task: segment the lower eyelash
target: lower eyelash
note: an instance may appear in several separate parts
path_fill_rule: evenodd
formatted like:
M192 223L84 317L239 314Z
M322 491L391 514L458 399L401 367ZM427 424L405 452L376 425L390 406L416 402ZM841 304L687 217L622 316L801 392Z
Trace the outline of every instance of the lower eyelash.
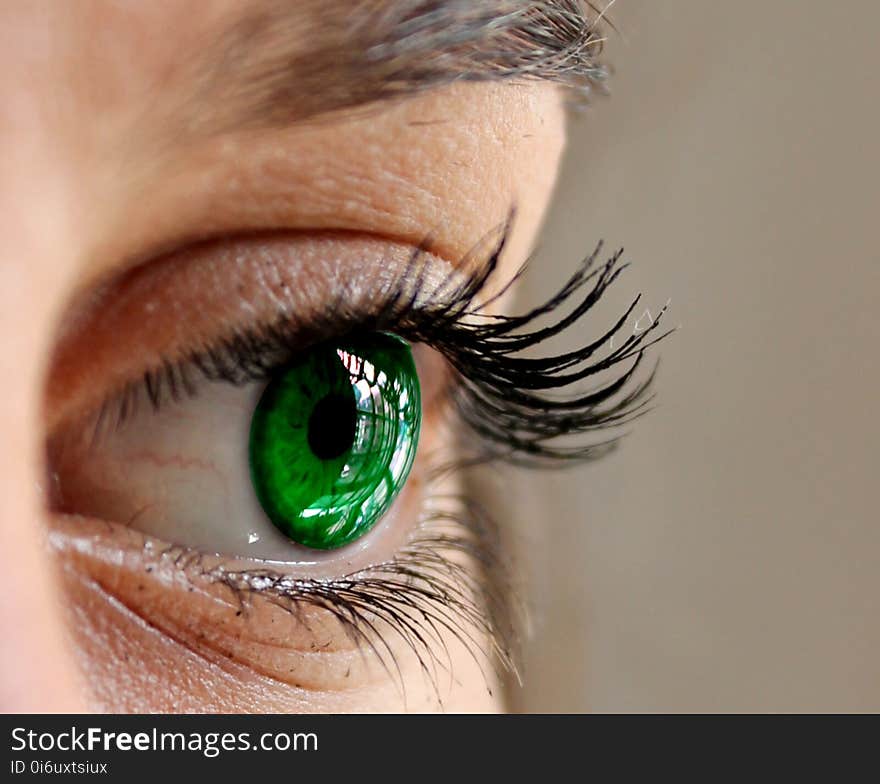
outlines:
M485 667L490 661L501 671L517 674L518 645L516 617L518 605L511 600L511 575L501 556L498 528L486 510L468 497L430 494L434 509L423 514L412 540L389 561L334 579L301 579L270 568L231 570L222 566L202 567L199 552L172 547L162 554L184 570L195 569L199 575L231 590L243 615L254 601L270 601L303 623L306 609L318 608L331 613L352 642L371 651L385 669L404 688L397 650L387 634L395 634L414 655L441 705L440 673L451 671L452 663L444 636L450 634L459 641L482 670L489 690L491 681ZM476 563L476 574L458 559L463 555Z

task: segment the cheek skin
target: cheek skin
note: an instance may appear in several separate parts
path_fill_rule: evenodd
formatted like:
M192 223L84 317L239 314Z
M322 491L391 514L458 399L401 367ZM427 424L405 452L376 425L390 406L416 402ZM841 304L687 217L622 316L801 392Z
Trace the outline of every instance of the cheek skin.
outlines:
M2 203L17 206L0 212L0 224L11 256L22 262L0 268L0 334L16 337L4 347L2 371L9 381L0 418L6 437L0 460L0 515L5 539L0 558L0 622L19 636L5 635L0 647L0 703L5 710L272 711L363 711L438 710L437 698L416 667L407 670L406 706L392 681L368 679L346 689L287 684L231 657L209 653L193 637L199 631L183 630L174 638L137 612L138 576L62 552L60 585L46 566L41 500L33 489L41 480L40 406L43 364L33 358L48 356L57 312L76 289L129 254L119 243L127 239L142 249L150 236L174 237L184 224L197 225L213 210L221 228L230 218L207 199L189 198L179 179L146 195L138 188L125 195L125 180L95 174L96 180L113 183L113 192L95 193L88 172L101 164L86 159L52 160L51 136L40 127L14 133L23 171L0 182ZM526 256L549 198L564 139L562 109L552 88L522 88L532 93L525 103L540 109L540 124L530 121L528 156L503 141L516 117L491 130L495 143L470 143L466 132L457 143L425 143L423 154L400 157L394 178L377 187L350 179L344 191L359 196L345 201L347 213L330 204L328 211L345 225L335 226L313 214L298 217L304 228L342 228L383 233L416 242L448 212L437 205L466 201L460 236L438 250L452 258L504 217L515 200L518 218L508 259L514 267ZM478 665L464 651L453 650L454 682L442 700L447 711L490 711L502 708L498 688L488 691ZM254 216L253 223L290 226L293 206L304 201L311 183L305 173L278 202L278 214ZM283 179L294 160L316 142L303 138L301 147L288 143L285 164L266 160L238 178L257 190L261 170ZM451 148L461 164L478 168L485 177L486 210L480 211L479 177L467 195L451 173ZM466 91L454 89L455 117L479 118L479 101L465 100ZM95 205L81 225L70 226L67 206L85 201ZM418 182L420 177L428 182L394 199L394 182ZM228 173L218 151L208 151L220 182ZM359 144L341 136L336 141L341 159ZM190 598L180 589L167 600L185 608ZM404 116L419 106L413 101L392 110ZM121 216L139 215L126 232ZM143 210L132 209L141 195ZM59 620L63 603L67 625ZM523 111L519 97L512 108ZM39 189L27 184L39 179Z

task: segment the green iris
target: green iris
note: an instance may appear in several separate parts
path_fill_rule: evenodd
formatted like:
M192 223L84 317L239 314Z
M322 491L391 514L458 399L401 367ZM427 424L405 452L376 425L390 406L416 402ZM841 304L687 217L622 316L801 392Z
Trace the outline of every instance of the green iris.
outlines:
M267 386L252 416L249 450L251 477L258 499L273 524L293 541L313 549L338 548L364 535L387 510L407 479L416 451L421 416L420 393L417 373L410 349L403 340L385 333L373 333L367 337L317 345L280 370Z

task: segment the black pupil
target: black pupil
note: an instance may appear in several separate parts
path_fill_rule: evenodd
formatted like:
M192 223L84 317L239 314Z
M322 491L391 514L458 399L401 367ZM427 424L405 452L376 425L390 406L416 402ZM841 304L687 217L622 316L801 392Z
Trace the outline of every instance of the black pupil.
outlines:
M350 449L354 441L356 427L357 413L353 395L329 394L320 400L315 406L309 418L308 427L308 444L315 456L323 461L337 458Z

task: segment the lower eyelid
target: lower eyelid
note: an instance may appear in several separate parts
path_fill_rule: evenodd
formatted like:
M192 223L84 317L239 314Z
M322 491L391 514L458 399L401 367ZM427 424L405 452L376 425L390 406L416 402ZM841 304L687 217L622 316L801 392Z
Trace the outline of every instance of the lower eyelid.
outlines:
M87 518L54 516L50 540L65 570L88 580L112 601L124 607L127 611L206 660L214 662L232 661L273 679L305 690L330 691L357 688L382 679L385 670L376 662L370 662L357 642L346 634L331 614L316 606L303 605L294 610L254 594L244 598L205 573L197 553L164 545L133 530Z
M453 664L451 650L463 652L455 660L455 670L476 668L472 677L493 684L490 651L494 650L504 668L514 668L510 650L516 633L506 615L511 600L506 561L498 550L496 531L463 503L456 484L447 476L431 488L428 508L417 537L403 550L398 567L393 562L338 581L309 581L311 600L293 590L266 590L261 573L250 572L246 578L228 568L218 577L215 560L150 538L130 528L95 519L64 515L52 515L50 540L70 584L68 594L75 609L85 593L92 597L79 611L77 625L103 624L93 636L106 640L108 622L122 642L109 648L131 647L130 639L151 630L168 646L181 646L191 654L190 659L221 668L227 680L245 677L241 673L267 678L300 692L345 693L361 689L399 691L406 676L434 681ZM136 647L133 653L149 668L150 655Z

